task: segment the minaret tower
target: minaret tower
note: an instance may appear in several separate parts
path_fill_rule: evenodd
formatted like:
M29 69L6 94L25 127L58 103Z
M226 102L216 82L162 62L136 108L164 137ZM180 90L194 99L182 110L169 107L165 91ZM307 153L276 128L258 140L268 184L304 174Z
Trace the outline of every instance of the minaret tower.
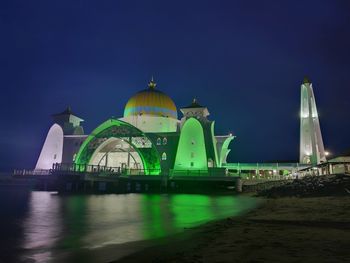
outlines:
M300 164L310 164L315 165L326 161L326 159L323 141L321 133L317 110L312 84L306 76L301 86L301 100L300 123Z
M52 168L54 163L60 163L71 164L73 161L75 155L78 151L82 142L86 139L87 135L84 135L84 131L81 125L82 119L78 117L72 112L70 107L67 107L67 109L60 113L52 115L55 123L51 127L48 133L35 168L35 170L48 170Z

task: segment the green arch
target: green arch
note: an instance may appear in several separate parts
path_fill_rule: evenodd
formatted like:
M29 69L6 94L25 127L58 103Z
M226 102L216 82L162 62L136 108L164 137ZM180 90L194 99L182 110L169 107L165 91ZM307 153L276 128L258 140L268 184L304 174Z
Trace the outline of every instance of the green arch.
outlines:
M189 118L184 124L181 130L181 132L177 152L174 166L174 170L208 170L208 165L205 142L204 133L203 128L201 124L197 119L193 118Z
M217 146L217 140L216 140L214 131L215 127L215 122L214 120L211 124L211 136L213 145L215 162L215 166L217 167L221 167L221 164L218 159Z
M224 142L221 148L220 155L220 167L222 167L223 162L227 160L226 159L231 150L231 149L228 148L228 147L230 143L233 139L235 137L231 136L229 137L227 137Z
M100 144L106 140L112 137L119 138L124 139L122 138L142 137L147 138L150 142L150 140L143 132L132 125L123 121L115 119L109 119L97 127L86 139L81 146L78 152L74 162L77 165L87 165L90 161L93 154ZM145 174L150 175L155 175L160 174L160 159L159 154L152 142L151 147L147 148L139 148L130 141L124 140L129 144L135 149L140 156L145 170Z

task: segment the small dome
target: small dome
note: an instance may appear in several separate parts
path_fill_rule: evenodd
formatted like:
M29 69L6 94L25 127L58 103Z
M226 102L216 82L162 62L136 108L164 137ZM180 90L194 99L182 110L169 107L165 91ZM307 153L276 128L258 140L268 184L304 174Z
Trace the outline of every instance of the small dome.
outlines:
M177 119L177 110L175 104L171 98L164 93L160 91L155 89L156 84L152 79L148 85L149 88L141 91L132 96L127 103L124 110L124 117L143 115L162 117L168 117L172 118Z

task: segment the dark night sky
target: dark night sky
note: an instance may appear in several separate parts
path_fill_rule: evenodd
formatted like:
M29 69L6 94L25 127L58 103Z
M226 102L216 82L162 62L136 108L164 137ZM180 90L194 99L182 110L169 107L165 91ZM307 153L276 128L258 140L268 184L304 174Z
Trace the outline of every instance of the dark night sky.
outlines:
M1 90L0 113L0 171L15 168L33 168L52 121L50 115L62 111L68 104L84 120L86 133L111 116L121 117L126 101L136 92L145 88L151 76L155 76L159 89L171 96L179 108L190 103L194 96L210 109L211 119L216 120L216 133L233 133L238 137L231 145L231 161L252 162L274 160L294 160L298 159L300 85L305 74L313 81L325 146L335 156L350 147L348 106L350 97L350 1L325 0L303 1L242 0L238 1L115 1L75 1L71 0L49 1L2 0L0 4L0 84Z

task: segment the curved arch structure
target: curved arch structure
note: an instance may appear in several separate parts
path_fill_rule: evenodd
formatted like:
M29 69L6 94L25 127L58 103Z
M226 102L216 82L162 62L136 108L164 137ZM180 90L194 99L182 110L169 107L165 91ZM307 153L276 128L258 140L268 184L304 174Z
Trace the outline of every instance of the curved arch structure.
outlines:
M128 142L124 140L119 138L111 137L99 145L91 157L89 164L92 165L97 165L107 167L122 167L120 168L128 167L131 169L144 170L143 162L140 155Z
M233 139L235 137L231 136L228 136L223 142L220 153L220 160L219 167L222 167L222 164L225 164L226 162L227 157L231 150L228 147L230 143Z
M211 124L211 140L214 151L215 164L217 167L221 167L221 162L219 160L217 150L217 140L216 140L214 131L215 127L215 122L214 120Z
M47 135L44 145L42 149L38 160L35 169L38 170L43 169L48 170L46 169L51 169L54 163L60 163L62 160L64 135L63 130L58 124L53 124L50 129Z
M74 163L77 165L84 165L95 164L94 161L98 165L100 164L102 159L96 158L97 155L101 149L106 148L105 152L108 153L108 147L113 148L112 146L117 146L116 141L128 146L127 149L131 150L135 153L131 157L136 164L139 157L142 169L143 168L146 175L155 175L160 174L160 160L158 151L153 144L143 132L130 124L117 119L109 119L96 128L86 139L80 148ZM108 166L106 163L103 165ZM125 151L122 148L121 151Z
M191 117L185 122L182 128L179 141L176 157L175 161L174 170L208 170L207 155L203 128L200 122L196 119Z

